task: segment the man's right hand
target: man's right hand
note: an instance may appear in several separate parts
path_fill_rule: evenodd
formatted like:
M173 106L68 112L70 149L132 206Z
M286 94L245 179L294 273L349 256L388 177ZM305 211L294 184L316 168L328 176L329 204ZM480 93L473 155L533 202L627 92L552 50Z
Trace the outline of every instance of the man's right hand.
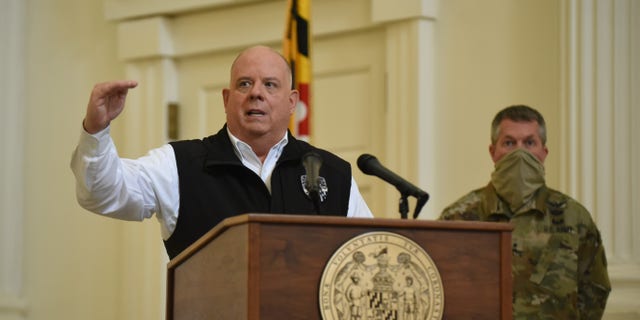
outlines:
M122 81L117 81L101 83L95 85L91 93L90 99L88 104L85 118L83 122L84 130L91 134L94 134L106 128L110 123L114 119L121 113L124 108L125 101L128 90L134 88L138 85L137 81L126 80Z

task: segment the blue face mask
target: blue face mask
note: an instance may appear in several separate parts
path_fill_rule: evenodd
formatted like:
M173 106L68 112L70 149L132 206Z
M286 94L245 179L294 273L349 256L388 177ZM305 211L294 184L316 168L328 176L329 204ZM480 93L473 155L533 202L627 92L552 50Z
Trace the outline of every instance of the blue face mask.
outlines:
M530 201L537 190L545 184L544 176L545 172L543 164L531 153L523 149L517 149L506 155L495 164L495 169L491 176L491 182L500 198L508 204L512 212L516 213L526 204Z

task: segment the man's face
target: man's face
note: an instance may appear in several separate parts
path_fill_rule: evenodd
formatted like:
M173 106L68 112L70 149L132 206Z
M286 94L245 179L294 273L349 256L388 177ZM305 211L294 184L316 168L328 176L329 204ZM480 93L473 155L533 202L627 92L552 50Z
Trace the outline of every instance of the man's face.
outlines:
M511 151L521 148L530 152L535 156L543 163L548 153L547 147L543 144L539 134L539 125L536 121L518 122L508 119L503 119L499 126L499 134L496 143L489 146L489 150L494 164Z
M232 68L229 89L223 89L223 97L228 126L230 131L241 140L248 142L261 137L270 136L274 139L281 139L287 129L290 117L298 100L298 92L291 89L291 78L285 61L276 53L265 47L256 47L247 50L237 58Z

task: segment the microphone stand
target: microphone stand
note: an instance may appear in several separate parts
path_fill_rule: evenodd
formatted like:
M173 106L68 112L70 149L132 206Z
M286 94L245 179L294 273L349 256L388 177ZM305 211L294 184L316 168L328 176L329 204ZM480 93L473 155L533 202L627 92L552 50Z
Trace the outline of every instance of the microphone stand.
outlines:
M409 210L408 197L408 195L404 193L402 193L399 202L399 210L401 218L402 219L407 219L407 215Z
M417 217L418 217L419 213L424 205L425 205L429 198L429 194L425 194L417 198L417 201L413 216L414 221Z
M402 219L407 219L408 217L409 206L408 201L408 193L402 193L399 202L399 212ZM417 218L423 206L425 205L429 198L429 194L425 194L421 196L415 198L417 199L416 205L414 210L413 219Z
M315 211L317 215L320 215L320 198L319 191L317 190L309 190L309 197L311 198Z

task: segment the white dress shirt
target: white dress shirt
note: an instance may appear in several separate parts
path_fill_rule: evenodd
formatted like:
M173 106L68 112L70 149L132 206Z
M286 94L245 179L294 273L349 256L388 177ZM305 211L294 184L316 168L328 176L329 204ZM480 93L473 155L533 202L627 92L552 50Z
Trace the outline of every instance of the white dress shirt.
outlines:
M155 213L161 227L162 239L168 239L175 229L179 213L180 196L179 191L179 180L176 161L173 149L169 144L150 150L145 156L135 159L125 159L119 158L108 127L102 131L92 135L82 130L78 145L72 155L71 168L76 178L76 194L78 202L82 207L95 213L119 219L138 221L149 218ZM272 147L263 164L247 143L241 141L228 132L236 154L245 166L260 176L269 190L272 172L288 140L286 134L281 141ZM361 195L355 181L352 177L347 217L374 217Z

